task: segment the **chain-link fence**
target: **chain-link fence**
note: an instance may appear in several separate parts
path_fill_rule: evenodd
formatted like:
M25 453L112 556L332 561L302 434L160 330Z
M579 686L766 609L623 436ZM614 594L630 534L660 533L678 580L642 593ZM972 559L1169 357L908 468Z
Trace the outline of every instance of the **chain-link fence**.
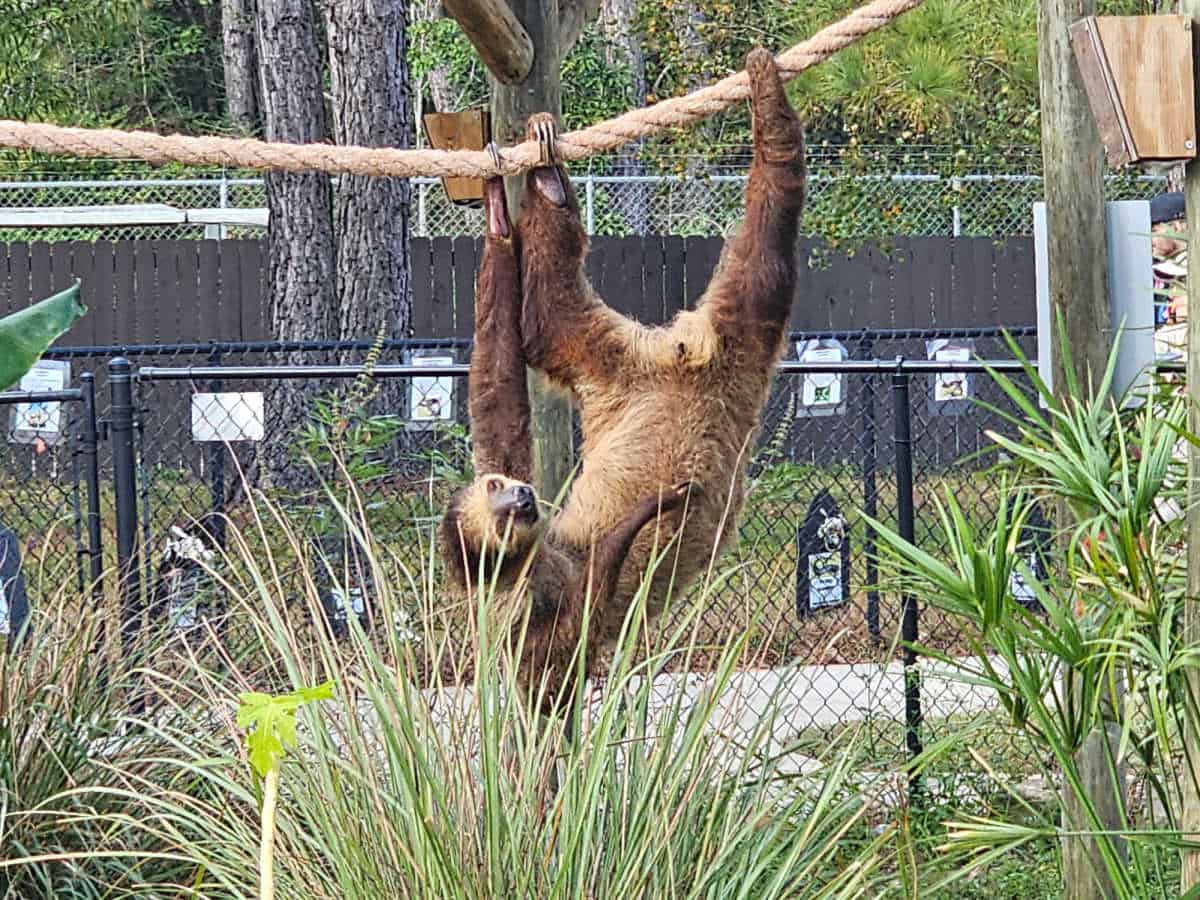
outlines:
M172 239L262 236L266 193L261 178L218 175L203 178L52 181L0 181L0 241L33 240ZM845 237L948 235L959 236L1010 236L1032 234L1031 204L1042 199L1041 177L1027 174L970 174L951 176L921 174L851 175L829 170L811 174L805 219L812 234ZM575 177L588 233L607 235L645 234L726 235L742 216L746 174L613 176L584 173ZM480 210L449 203L438 179L413 179L412 216L414 237L476 235L483 229ZM1161 178L1120 176L1108 179L1109 199L1149 198L1164 188Z
M102 496L98 449L100 444L92 373L83 373L76 388L15 390L0 393L0 414L4 422L4 439L0 447L0 642L17 640L27 620L31 604L65 588L77 588L80 597L101 597L103 564Z
M994 513L999 485L990 477L985 432L1010 427L993 409L1015 411L1005 396L966 356L1001 358L1008 350L995 330L945 332L897 331L797 335L764 412L737 543L719 567L729 573L719 590L704 596L695 636L699 647L718 647L734 635L748 637L746 668L736 676L737 723L752 728L758 700L782 690L780 740L821 742L839 728L869 726L880 757L901 761L923 737L937 737L965 718L994 714L989 699L897 649L903 637L955 655L966 647L958 624L879 585L874 559L875 539L862 514L909 533L929 552L939 552L933 497L952 490L974 521L985 523ZM107 373L112 451L104 457L106 509L115 511L119 571L136 575L138 606L161 620L187 625L207 610L187 605L199 595L180 580L200 569L185 557L197 544L196 521L209 531L198 541L223 540L224 517L247 527L253 514L241 490L247 480L266 493L287 518L287 530L310 546L313 559L342 561L313 573L336 631L355 613L370 623L369 581L327 488L349 472L375 539L416 574L428 566L434 527L451 494L472 477L464 392L469 348L464 342L399 341L386 344L369 380L346 364L366 357L366 345L227 345L143 348L132 367ZM30 493L30 476L10 460L5 482ZM713 660L701 652L691 659L688 678L702 677ZM675 602L679 613L702 600L696 589ZM286 559L287 537L272 530L267 538ZM1029 329L1016 330L1027 353L1033 351ZM1012 741L1012 732L999 727L996 741ZM412 589L433 582L416 577Z

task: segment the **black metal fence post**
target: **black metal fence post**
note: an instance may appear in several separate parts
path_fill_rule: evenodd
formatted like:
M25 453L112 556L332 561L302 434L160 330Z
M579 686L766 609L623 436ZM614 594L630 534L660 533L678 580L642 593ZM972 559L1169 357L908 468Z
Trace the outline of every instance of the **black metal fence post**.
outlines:
M876 480L877 466L877 433L875 393L876 387L875 376L868 374L863 377L862 391L863 497L863 512L873 519L877 518L878 493ZM880 608L877 581L876 548L876 536L873 528L869 524L865 526L864 542L867 598L866 617L870 638L876 646L881 644ZM860 350L860 358L870 359L874 351L873 341L865 333Z
M900 536L911 543L915 541L911 425L910 374L904 370L903 359L897 359L896 368L892 376L894 411L894 436L896 463L898 529ZM920 729L922 720L919 670L916 664L916 654L911 645L918 640L919 629L917 597L905 593L902 597L902 638L906 645L903 652L905 695L905 730L906 746L911 759L922 752ZM915 797L919 789L919 778L915 772L910 772L909 783L910 797Z
M89 560L89 576L93 598L98 608L102 605L104 596L103 577L103 551L101 521L100 517L99 438L97 423L95 388L95 378L93 372L84 372L80 377L83 400L83 414L80 443L84 466L85 489L87 498L86 529Z
M224 515L226 503L225 484L225 468L227 445L221 441L213 441L208 445L210 476L210 510L217 515L212 516L208 527L218 545L223 548L226 540ZM222 351L220 345L215 345L207 358L211 366L218 367L222 364ZM212 379L208 385L208 390L213 393L220 393L223 383L220 379Z
M117 531L117 559L120 590L123 640L127 646L136 635L141 611L140 583L138 557L138 513L136 464L134 446L133 367L128 359L119 356L109 362L111 398L110 418Z

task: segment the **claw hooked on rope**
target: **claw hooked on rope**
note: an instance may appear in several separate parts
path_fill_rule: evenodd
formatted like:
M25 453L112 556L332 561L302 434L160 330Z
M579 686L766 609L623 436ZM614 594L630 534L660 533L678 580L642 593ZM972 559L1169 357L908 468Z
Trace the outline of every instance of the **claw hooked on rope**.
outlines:
M527 140L537 141L539 149L539 166L553 166L558 162L556 152L557 124L553 116L549 113L539 113L530 117L527 124Z
M495 174L499 175L503 174L503 163L498 145L493 141L489 141L485 148L489 154L493 165L495 169Z

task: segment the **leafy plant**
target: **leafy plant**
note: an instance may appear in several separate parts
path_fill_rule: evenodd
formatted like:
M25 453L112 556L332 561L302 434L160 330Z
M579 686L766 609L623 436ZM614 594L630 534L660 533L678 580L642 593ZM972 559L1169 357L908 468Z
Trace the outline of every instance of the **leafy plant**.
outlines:
M124 859L110 841L104 849L144 878L148 894L242 897L258 866L255 778L228 740L236 725L212 714L253 690L263 711L275 686L331 680L343 687L312 721L301 764L289 768L275 816L274 859L279 896L334 897L625 897L712 896L850 898L874 894L890 830L874 835L866 824L888 779L864 774L855 729L798 758L792 740L781 740L786 678L754 700L754 713L733 740L726 701L734 687L748 637L740 633L717 652L717 666L701 683L667 673L703 650L692 631L718 580L702 587L649 658L645 657L644 593L639 594L623 628L601 695L572 703L573 738L513 701L514 661L503 635L522 612L501 604L485 585L465 609L447 604L427 571L407 569L373 539L352 486L339 515L370 553L371 591L384 618L422 593L424 646L447 649L441 658L469 660L478 677L470 690L446 681L399 635L366 634L353 625L342 643L306 623L321 607L314 579L284 581L274 552L230 523L229 561L213 574L231 598L231 634L243 634L255 652L211 661L189 654L174 675L162 669L149 677L180 715L164 724L145 722L150 739L141 756L122 761L118 773L134 786L118 793L125 807L97 815L96 828L136 830L120 838L146 855ZM259 497L252 530L287 518ZM287 553L303 563L309 545L292 533ZM140 774L152 760L162 761L170 771ZM175 878L173 892L159 873Z
M69 329L72 324L87 311L79 300L80 286L78 280L71 288L24 309L0 319L0 390L6 389L17 383L37 361L51 344Z
M295 450L300 457L316 467L319 473L328 480L335 479L337 469L343 469L348 478L360 485L387 474L389 468L381 453L394 439L402 424L397 416L373 414L369 409L381 390L373 375L382 353L384 334L381 329L367 355L362 372L353 381L348 390L336 389L314 399L309 421L298 430Z
M1006 713L1054 762L1046 777L1062 777L1064 813L1061 825L1032 810L1034 824L974 816L950 821L947 849L982 865L1037 840L1087 837L1097 848L1096 865L1120 898L1175 897L1170 858L1183 839L1177 820L1185 788L1200 772L1177 752L1179 735L1196 721L1197 707L1184 672L1200 662L1200 649L1181 640L1178 627L1185 597L1181 553L1182 517L1171 511L1185 484L1177 446L1187 411L1185 401L1172 391L1114 399L1110 394L1117 349L1093 394L1070 376L1065 399L1055 398L1027 361L1024 370L1037 395L1031 397L1002 373L992 375L1020 413L1004 414L1017 436L990 435L1009 458L1000 465L1007 479L994 522L971 522L951 492L938 504L940 537L950 549L942 560L903 539L889 526L873 521L897 585L962 621L972 655L956 658L921 645L916 650L994 692ZM1062 555L1043 581L1036 579L1020 549L1034 505L1062 508L1066 517L1058 522ZM1077 752L1097 737L1106 772L1102 786L1084 776ZM1129 807L1121 773L1134 763L1147 787L1142 810ZM1013 596L1014 575L1034 589L1040 610L1031 610ZM1121 822L1114 832L1102 809L1113 809ZM967 862L950 880L964 878Z
M260 897L265 900L274 898L274 840L280 769L287 750L295 747L297 727L296 714L302 705L333 698L333 682L328 681L323 684L275 696L254 692L240 693L237 715L237 725L246 731L246 744L252 769L263 783L260 850Z

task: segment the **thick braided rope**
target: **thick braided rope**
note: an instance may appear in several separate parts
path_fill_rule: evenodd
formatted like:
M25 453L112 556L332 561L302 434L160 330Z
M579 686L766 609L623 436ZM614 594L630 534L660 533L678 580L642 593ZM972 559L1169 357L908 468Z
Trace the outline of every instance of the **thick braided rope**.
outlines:
M487 151L405 150L322 144L292 144L214 137L192 137L106 129L82 129L0 120L0 146L60 155L99 158L136 158L155 163L177 162L186 164L300 172L309 171L391 177L436 176L488 177L496 174L513 175L536 165L540 157L537 142L529 141L501 150L499 169ZM558 137L556 150L560 159L575 160L623 146L665 129L689 125L749 98L749 78L743 70L687 95L657 103ZM920 5L924 0L875 0L776 57L783 79L788 80Z

